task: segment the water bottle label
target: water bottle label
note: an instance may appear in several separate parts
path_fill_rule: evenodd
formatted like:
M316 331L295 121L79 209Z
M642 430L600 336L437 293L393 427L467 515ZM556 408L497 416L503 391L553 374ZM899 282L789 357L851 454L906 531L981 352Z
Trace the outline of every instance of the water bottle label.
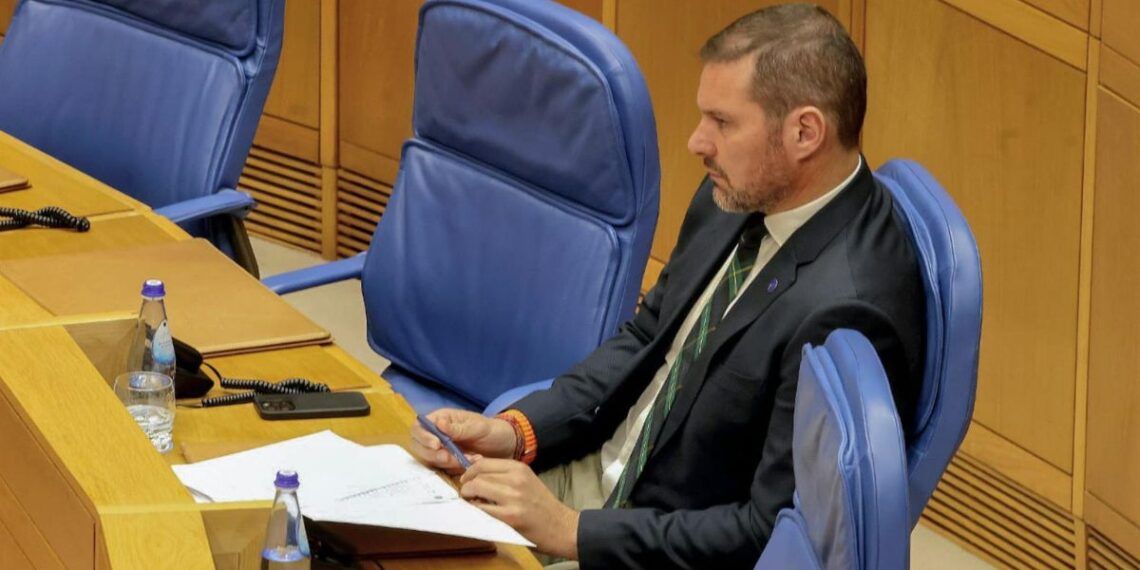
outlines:
M175 356L172 338L167 322L164 320L155 331L152 343L152 356L155 363L158 364L168 365L174 363Z

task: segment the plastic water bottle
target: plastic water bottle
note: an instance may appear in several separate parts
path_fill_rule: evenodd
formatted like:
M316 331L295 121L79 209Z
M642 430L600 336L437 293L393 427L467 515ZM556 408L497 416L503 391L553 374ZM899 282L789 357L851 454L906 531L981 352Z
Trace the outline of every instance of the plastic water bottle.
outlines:
M164 303L165 289L162 280L149 279L144 282L141 293L142 301L127 364L129 371L150 371L162 373L174 380L176 367L174 347Z
M262 552L261 570L308 570L310 566L310 552L296 491L299 485L298 474L293 471L284 470L278 472L275 480L276 492L267 527L265 545Z

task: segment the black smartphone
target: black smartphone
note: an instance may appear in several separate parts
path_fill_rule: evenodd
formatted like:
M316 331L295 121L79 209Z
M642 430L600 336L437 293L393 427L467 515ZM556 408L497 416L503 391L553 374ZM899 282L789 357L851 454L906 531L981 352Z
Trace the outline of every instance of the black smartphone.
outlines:
M319 418L336 417L365 416L370 413L370 406L364 396L358 392L323 392L319 393L285 394L256 394L254 398L255 405L261 418L268 420Z

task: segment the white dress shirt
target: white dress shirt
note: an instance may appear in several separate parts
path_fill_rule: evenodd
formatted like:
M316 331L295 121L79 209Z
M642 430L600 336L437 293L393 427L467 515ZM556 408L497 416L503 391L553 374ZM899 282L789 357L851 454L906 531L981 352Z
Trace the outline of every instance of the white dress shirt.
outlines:
M711 297L735 253L735 247L692 307L679 329L661 367L610 439L601 447L601 488L607 498L612 493L631 454L655 399L664 384L670 370L692 328L698 320L701 310ZM862 165L861 156L855 170L839 185L822 196L798 208L766 216L764 221L767 231L761 242L756 260L737 298L743 295L763 268L775 255L781 246L805 223L839 194L855 177ZM728 304L726 315L735 304L735 299Z

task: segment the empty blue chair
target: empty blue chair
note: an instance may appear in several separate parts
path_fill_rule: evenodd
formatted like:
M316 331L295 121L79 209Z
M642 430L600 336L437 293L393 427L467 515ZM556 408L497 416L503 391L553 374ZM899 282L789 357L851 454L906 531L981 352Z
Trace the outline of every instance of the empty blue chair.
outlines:
M898 210L907 221L915 246L925 290L927 319L925 369L916 412L912 416L915 425L906 426L911 437L907 453L910 492L911 524L916 524L933 491L964 437L970 422L975 398L982 312L982 281L980 260L976 243L964 216L950 197L921 165L909 160L890 160L876 171L876 178L892 192Z
M756 566L758 570L897 570L909 567L909 521L906 461L902 429L884 369L871 343L859 332L841 329L830 334L822 347L804 346L794 412L793 451L796 488L793 507L780 511L770 538Z
M361 277L371 346L393 363L383 376L421 413L444 406L480 410L506 389L556 376L587 355L633 314L657 219L659 170L655 125L648 92L635 61L620 41L598 22L548 0L428 0L420 10L412 139L405 143L394 192L365 255L264 280L280 294L345 278Z
M276 69L282 41L284 0L210 0L202 3L182 0L20 0L0 50L0 129L153 207L195 235L207 237L253 272L257 271L240 218L254 205L250 196L234 190L244 164Z

